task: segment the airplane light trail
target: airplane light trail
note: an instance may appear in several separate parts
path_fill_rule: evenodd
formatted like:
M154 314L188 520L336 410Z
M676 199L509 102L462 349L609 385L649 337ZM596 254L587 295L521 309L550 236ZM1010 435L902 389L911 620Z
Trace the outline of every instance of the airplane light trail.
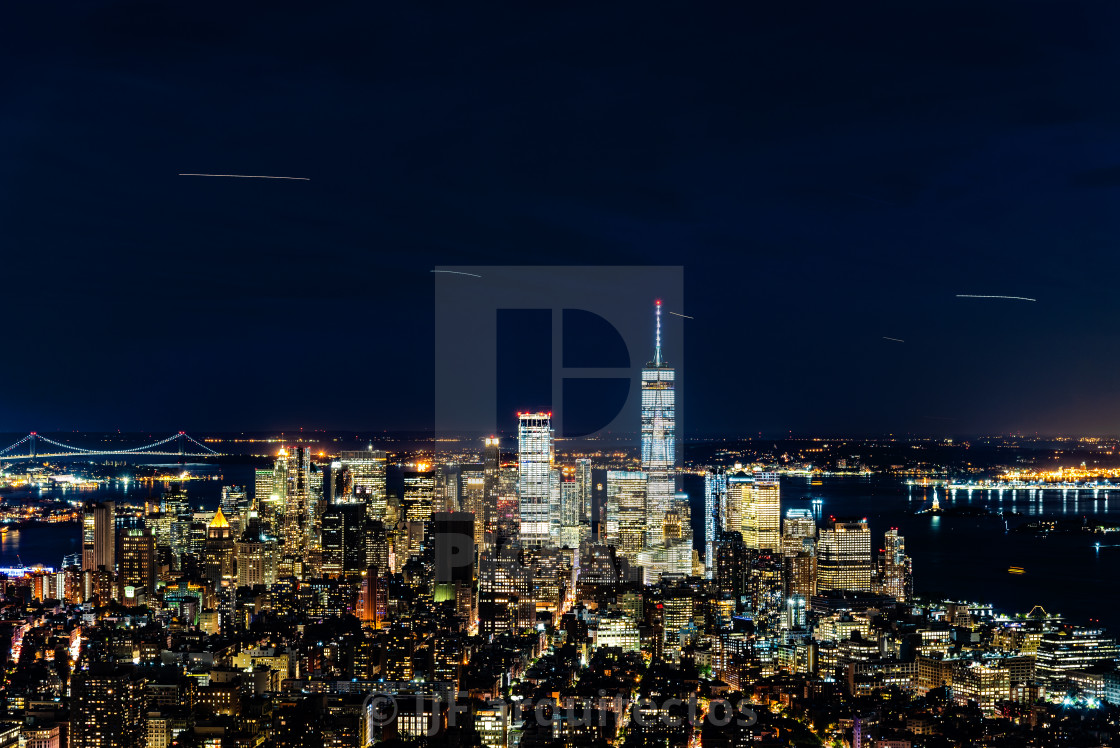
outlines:
M178 173L179 176L223 177L232 178L276 179L289 180L310 181L310 178L301 177L279 176L255 175L225 174L188 173L187 173Z
M1020 300L1032 302L1036 302L1038 299L1026 297L1001 295L984 295L962 294L957 294L956 298L967 298L990 299L997 299Z
M430 271L433 273L438 273L455 274L462 275L479 278L482 278L483 276L477 274L459 271L447 270L438 270L434 269Z
M892 341L894 342L905 343L905 341L901 339L886 336L882 336L884 340Z
M668 314L688 319L694 319L694 317L674 312L669 311Z

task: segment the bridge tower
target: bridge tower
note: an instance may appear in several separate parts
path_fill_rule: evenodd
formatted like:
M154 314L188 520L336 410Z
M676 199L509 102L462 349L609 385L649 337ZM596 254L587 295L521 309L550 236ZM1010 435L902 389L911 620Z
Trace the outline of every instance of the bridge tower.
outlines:
M29 449L29 455L31 460L35 459L37 452L37 445L38 437L37 432L30 432Z

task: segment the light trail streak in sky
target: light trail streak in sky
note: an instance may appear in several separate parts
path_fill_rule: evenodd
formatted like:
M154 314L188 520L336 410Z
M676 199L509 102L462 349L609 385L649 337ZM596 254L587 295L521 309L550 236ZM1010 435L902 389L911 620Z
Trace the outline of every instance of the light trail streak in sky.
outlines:
M225 174L189 173L179 173L179 176L223 177L230 178L272 179L310 181L310 178L301 177L279 176L255 175Z
M479 278L482 278L483 276L477 274L460 271L446 270L438 270L434 269L430 271L433 273L438 273L455 274L462 275Z
M884 340L886 340L901 343L905 343L905 341L901 339L886 336L882 336Z
M962 294L956 294L957 298L997 299L1018 300L1032 302L1036 302L1038 299L1026 297L1002 295L984 295Z

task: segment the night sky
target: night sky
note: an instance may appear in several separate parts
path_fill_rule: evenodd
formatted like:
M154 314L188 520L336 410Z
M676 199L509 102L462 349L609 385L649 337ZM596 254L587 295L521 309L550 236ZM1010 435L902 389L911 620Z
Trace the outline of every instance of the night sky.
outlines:
M1103 2L938 2L897 3L574 4L258 3L9 3L0 26L0 259L4 344L0 375L0 430L398 429L430 428L433 416L433 266L546 264L683 265L685 274L685 434L1120 432L1120 341L1116 289L1120 264L1120 5ZM307 182L179 177L179 171L304 176ZM956 299L956 293L1036 297L1038 302Z

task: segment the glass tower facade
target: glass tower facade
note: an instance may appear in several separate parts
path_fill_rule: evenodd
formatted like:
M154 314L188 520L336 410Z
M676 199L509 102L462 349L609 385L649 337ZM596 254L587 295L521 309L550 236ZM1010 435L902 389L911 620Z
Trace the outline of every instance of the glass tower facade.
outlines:
M751 489L744 507L742 522L743 541L749 549L777 551L780 547L781 531L781 513L779 476L775 473L760 472L755 474Z
M537 412L533 413L519 413L518 465L518 492L520 515L520 535L523 545L536 546L548 544L550 537L554 451L550 413Z
M366 506L368 516L372 519L383 519L386 513L387 497L387 455L384 451L371 449L364 450L342 451L339 460L342 467L348 469L351 474L354 495L361 497Z
M646 473L639 471L607 471L607 541L617 547L619 554L631 559L636 560L643 547L647 525L645 509L648 503L647 488L649 479Z
M669 508L675 492L676 447L675 430L675 370L666 364L662 357L661 344L661 301L655 303L655 342L654 359L643 368L641 376L641 468L648 476L645 519L647 544L660 544L663 540L662 527L665 513Z
M717 539L718 529L722 529L722 522L721 515L727 492L726 475L721 472L706 472L704 493L705 499L705 557L706 575L708 579L713 578L715 566L715 543Z

